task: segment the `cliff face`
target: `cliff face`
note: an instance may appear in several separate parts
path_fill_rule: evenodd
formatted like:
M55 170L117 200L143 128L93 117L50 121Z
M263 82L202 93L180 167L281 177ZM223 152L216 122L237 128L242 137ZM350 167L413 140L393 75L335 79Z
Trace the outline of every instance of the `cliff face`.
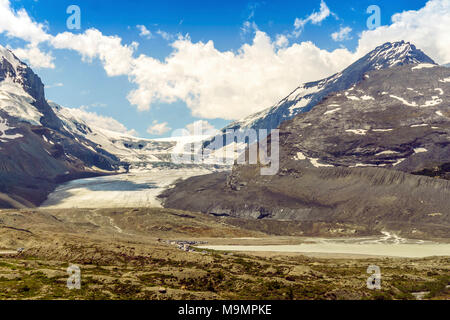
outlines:
M40 120L43 126L56 130L61 130L62 124L47 102L45 96L44 85L39 76L34 73L33 70L23 63L10 51L4 48L0 48L0 82L9 79L23 88L25 92L29 94L34 100L32 104L38 111L42 113L42 116Z
M291 168L278 175L260 178L258 166L235 169L230 177L226 173L191 178L177 184L175 188L168 190L161 196L166 208L174 208L215 215L255 219L271 219L303 222L350 223L379 231L385 228L398 231L407 236L417 236L424 234L440 237L450 237L450 185L448 181L412 175L397 171L375 168L343 168L297 169Z

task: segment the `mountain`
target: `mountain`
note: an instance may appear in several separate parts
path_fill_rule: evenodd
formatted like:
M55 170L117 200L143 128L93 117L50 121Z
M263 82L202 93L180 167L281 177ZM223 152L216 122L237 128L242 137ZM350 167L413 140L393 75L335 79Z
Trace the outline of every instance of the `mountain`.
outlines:
M81 118L75 109L67 108L46 100L44 86L41 80L26 64L22 62L9 50L0 45L0 207L31 207L40 205L57 184L79 178L118 173L133 170L145 170L157 168L171 169L199 167L215 170L220 168L214 165L173 164L171 158L172 151L185 152L183 145L189 142L185 137L171 139L153 140L140 138L129 135L100 128L88 123Z
M96 149L96 145L91 141L70 132L46 100L43 82L29 67L18 59L11 51L0 46L0 207L27 207L39 205L56 184L76 178L99 175L105 172L112 173L120 169L120 161L118 157L103 150Z
M378 66L393 66L368 71L356 82L344 89L329 93L308 112L302 112L280 125L280 171L274 176L261 176L261 165L235 165L231 174L222 173L187 179L162 195L165 207L202 212L216 215L264 219L296 220L313 227L318 222L361 224L370 229L382 230L387 228L412 237L425 234L437 237L450 235L450 152L450 69L431 63L421 54L422 63L401 63L394 67L390 55L382 54L388 61L378 60ZM396 45L386 45L380 48L392 48ZM375 60L380 54L369 54ZM414 46L403 43L404 48ZM383 52L378 48L373 52ZM366 57L361 61L371 60Z
M53 102L49 102L56 115L62 122L64 129L77 137L90 141L91 145L87 146L96 152L112 154L118 158L124 169L129 170L145 170L162 167L176 169L182 167L193 167L188 164L177 164L173 163L171 157L172 151L176 150L180 152L184 151L184 145L197 140L205 139L205 136L197 137L193 136L184 142L188 137L176 137L165 139L148 139L132 136L128 134L113 131L101 128L88 124L77 114L77 110L61 106ZM203 165L206 168L214 170L216 165Z
M343 71L321 80L307 83L301 85L290 94L274 106L249 116L245 119L234 122L221 131L225 133L228 130L263 129L275 129L284 121L291 119L300 113L308 112L329 95L335 92L345 90L364 79L365 74L371 71L385 69L410 64L424 63L435 64L433 60L409 42L400 41L392 43L388 42L376 48L360 59L352 64Z
M9 50L1 46L0 47L0 81L2 84L2 89L5 90L7 85L15 93L23 96L27 95L32 98L32 104L34 108L33 112L36 112L42 116L38 119L35 117L31 119L27 116L27 110L24 109L20 110L20 106L16 106L13 114L11 109L8 110L11 115L34 124L41 124L49 128L56 130L61 129L61 121L57 118L52 109L48 104L45 98L44 86L40 79L27 65L22 62Z
M448 63L446 64L441 65L444 67L450 67L450 63Z

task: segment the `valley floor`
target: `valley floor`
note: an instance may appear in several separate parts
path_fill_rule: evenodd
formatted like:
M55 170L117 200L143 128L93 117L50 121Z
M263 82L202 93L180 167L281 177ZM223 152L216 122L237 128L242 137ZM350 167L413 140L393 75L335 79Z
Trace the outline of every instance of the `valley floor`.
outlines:
M450 256L419 258L403 258L346 254L309 254L273 252L244 252L216 251L199 248L205 245L292 245L307 244L318 239L295 236L284 236L279 234L280 225L267 223L256 228L244 220L215 217L195 213L164 209L139 208L135 209L74 209L4 210L0 211L0 299L414 299L418 296L427 299L450 299ZM366 285L368 265L380 266L382 277L382 290L369 290ZM81 271L81 290L70 290L66 287L68 278L67 267L73 264L79 266ZM375 235L371 237L361 237L369 241L381 240L388 243L394 239L385 235ZM335 242L350 241L339 236Z

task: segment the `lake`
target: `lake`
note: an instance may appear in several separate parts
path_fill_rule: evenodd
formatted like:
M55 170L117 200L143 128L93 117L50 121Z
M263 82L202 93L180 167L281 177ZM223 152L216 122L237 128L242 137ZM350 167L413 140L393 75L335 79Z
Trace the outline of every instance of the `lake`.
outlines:
M309 238L304 240L308 243L281 245L213 245L199 246L198 249L207 249L223 251L262 252L301 253L341 254L358 255L385 256L390 257L421 258L433 256L450 256L450 244L419 240L407 239L402 238L394 234L385 231L382 237L349 238L345 239L337 239Z

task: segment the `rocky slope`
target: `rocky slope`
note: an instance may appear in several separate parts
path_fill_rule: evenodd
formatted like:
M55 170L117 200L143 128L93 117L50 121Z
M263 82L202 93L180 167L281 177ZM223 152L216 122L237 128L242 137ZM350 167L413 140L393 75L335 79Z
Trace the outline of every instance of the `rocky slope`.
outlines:
M263 219L281 219L305 221L336 221L356 223L380 229L389 227L409 235L428 233L450 237L450 182L444 179L449 177L450 167L450 69L430 63L410 64L367 72L361 80L347 89L330 94L311 110L300 114L280 126L280 171L275 176L260 176L260 166L235 166L231 175L222 174L188 179L163 195L166 207L184 209L214 214Z

